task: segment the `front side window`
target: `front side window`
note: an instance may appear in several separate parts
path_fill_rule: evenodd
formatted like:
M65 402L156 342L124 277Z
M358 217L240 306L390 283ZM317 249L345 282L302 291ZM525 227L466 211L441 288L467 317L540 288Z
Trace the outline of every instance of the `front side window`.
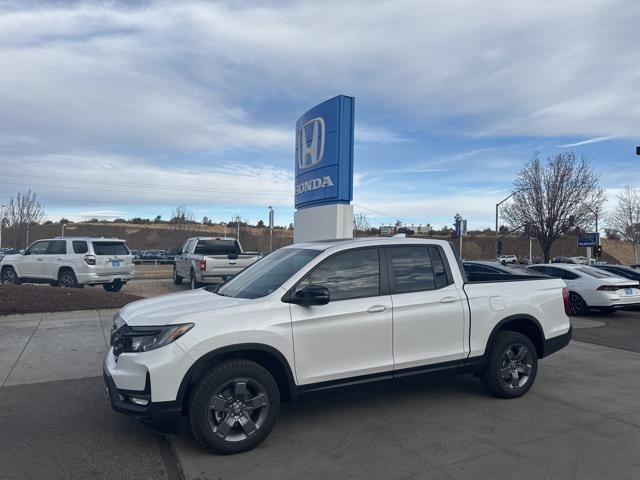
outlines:
M104 241L93 241L93 246L94 254L99 256L106 255L129 255L129 251L124 242Z
M66 240L52 240L54 241L49 241L47 249L46 254L52 255L56 255L66 254Z
M331 301L378 296L380 295L380 276L379 255L377 247L343 252L329 258L311 273L308 280L310 284L328 287Z
M252 299L266 296L281 287L285 282L322 252L320 250L291 248L283 248L270 254L256 262L229 281L221 286L216 292L214 288L206 287L210 291L214 291L219 295L237 298Z
M434 270L428 250L426 246L396 247L388 250L390 259L392 287L392 293L396 294L422 291L435 289L435 283Z
M72 243L73 250L75 254L84 254L88 252L88 246L86 241L75 241L75 239Z
M35 243L29 247L25 253L28 255L41 255L46 254L49 242L47 241L41 241Z

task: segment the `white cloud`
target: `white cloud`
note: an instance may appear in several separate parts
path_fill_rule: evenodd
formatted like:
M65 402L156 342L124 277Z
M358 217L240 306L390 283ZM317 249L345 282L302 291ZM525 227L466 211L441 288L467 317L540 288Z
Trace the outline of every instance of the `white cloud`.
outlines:
M559 148L567 148L596 143L608 141L613 139L620 138L620 135L609 135L611 136L599 137L591 138L583 141L562 145L556 146Z

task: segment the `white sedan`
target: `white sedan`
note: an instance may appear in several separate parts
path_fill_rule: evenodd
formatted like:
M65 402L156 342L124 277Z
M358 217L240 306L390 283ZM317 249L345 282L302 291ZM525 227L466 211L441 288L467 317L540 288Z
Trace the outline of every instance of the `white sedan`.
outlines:
M620 277L596 268L584 265L568 264L542 264L526 267L552 277L563 279L568 287L570 298L570 312L574 315L583 315L591 308L595 308L603 312L611 312L619 308L634 306L640 305L640 291L639 282Z

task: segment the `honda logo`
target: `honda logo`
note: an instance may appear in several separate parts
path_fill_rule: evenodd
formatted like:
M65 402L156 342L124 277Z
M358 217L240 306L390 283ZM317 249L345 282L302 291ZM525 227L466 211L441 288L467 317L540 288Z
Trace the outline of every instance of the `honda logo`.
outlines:
M298 165L300 169L307 169L315 165L319 164L322 160L324 152L325 140L325 124L323 118L317 117L305 123L298 131ZM307 137L307 132L311 133L310 144Z

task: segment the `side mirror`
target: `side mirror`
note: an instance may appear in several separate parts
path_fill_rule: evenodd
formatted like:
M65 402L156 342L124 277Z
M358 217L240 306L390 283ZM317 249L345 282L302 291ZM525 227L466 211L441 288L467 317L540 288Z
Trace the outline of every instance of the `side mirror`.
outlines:
M19 253L22 255L27 255L27 251L23 249L22 249L18 251L20 252Z
M303 288L295 292L290 298L290 303L292 303L303 306L310 306L325 305L329 303L330 299L329 291L327 287L316 285L308 285Z

